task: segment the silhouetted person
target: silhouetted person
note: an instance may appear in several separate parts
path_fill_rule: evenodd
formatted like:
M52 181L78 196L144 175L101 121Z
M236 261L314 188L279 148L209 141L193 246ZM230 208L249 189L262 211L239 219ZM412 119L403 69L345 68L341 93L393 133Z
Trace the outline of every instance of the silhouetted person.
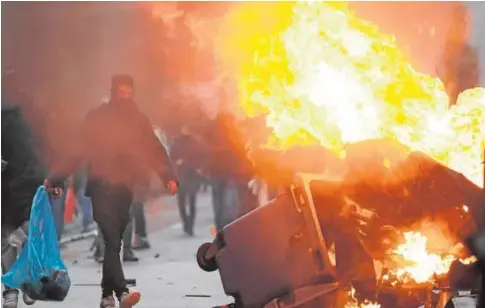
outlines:
M223 112L218 115L211 130L211 136L207 139L211 141L210 148L210 161L209 166L212 189L213 204L215 224L218 231L225 225L235 219L241 212L241 203L246 202L246 198L250 193L248 186L248 182L254 177L254 171L251 161L248 159L243 138L239 131L235 128L236 120L235 116L229 113Z
M196 203L197 193L200 187L202 178L201 175L201 149L196 139L190 135L188 128L184 126L182 129L181 135L174 140L171 152L171 157L175 163L180 181L180 188L177 195L178 204L184 232L189 235L193 236L193 231L196 213Z
M153 168L172 194L177 192L178 184L167 153L155 136L150 121L138 108L133 99L134 89L133 77L126 75L116 75L112 78L110 102L90 111L82 126L82 135L79 139L80 147L60 164L45 182L47 186L54 187L77 168L84 159L88 165L88 180L86 194L91 197L93 208L93 216L102 234L105 245L101 287L102 293L101 308L115 308L116 304L113 294L118 298L121 307L128 308L138 303L141 296L139 292L131 291L127 288L120 257L122 237L130 219L130 209L133 199L134 185L147 169Z

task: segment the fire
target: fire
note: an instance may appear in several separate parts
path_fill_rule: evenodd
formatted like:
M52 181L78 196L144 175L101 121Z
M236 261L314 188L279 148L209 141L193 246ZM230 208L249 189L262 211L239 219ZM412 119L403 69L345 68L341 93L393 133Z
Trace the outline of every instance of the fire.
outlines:
M427 237L418 232L404 232L405 243L398 246L395 253L403 257L407 265L402 268L399 268L395 273L398 278L408 275L417 283L422 283L430 281L435 275L442 275L447 273L452 263L456 258L453 256L448 256L442 257L437 254L428 253L427 248Z
M402 258L405 265L393 271L392 273L399 282L410 282L423 283L432 282L434 277L444 275L448 273L452 263L456 260L460 260L463 264L469 264L477 260L473 257L465 259L459 259L453 255L440 255L428 252L427 247L428 238L419 232L406 232L404 235L405 242L401 244L395 249L394 253ZM410 277L412 281L408 281Z
M345 145L363 140L384 138L394 140L406 146L409 151L421 151L447 166L465 175L477 185L482 185L481 151L485 145L485 88L470 89L460 94L456 105L449 107L449 100L442 82L437 78L417 72L406 58L392 35L382 34L374 24L358 18L344 3L312 1L292 3L271 3L271 8L265 8L263 4L240 4L224 18L216 50L222 68L235 77L239 91L242 110L249 116L265 114L267 125L274 130L266 146L284 148L297 144L311 144L318 143L332 150L341 157L345 156ZM264 20L264 24L257 23L258 18ZM262 16L270 9L271 15Z
M381 305L377 303L367 300L363 302L359 303L355 296L355 290L353 287L349 292L348 296L348 300L345 305L344 308L381 308Z

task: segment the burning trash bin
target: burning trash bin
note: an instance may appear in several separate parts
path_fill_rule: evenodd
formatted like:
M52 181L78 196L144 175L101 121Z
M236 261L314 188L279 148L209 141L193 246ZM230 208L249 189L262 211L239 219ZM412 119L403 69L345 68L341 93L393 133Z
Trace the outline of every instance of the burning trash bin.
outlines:
M197 259L200 267L206 271L219 270L225 293L235 298L235 306L247 308L274 307L303 307L310 302L319 302L320 307L337 307L337 284L334 269L330 262L324 239L314 205L302 186L295 185L284 193L267 204L254 210L224 227L217 235L213 243L206 243L199 248Z
M291 262L291 254L298 255L297 251L313 251L307 246L293 246L287 243L301 231L303 238L322 238L324 245L321 249L327 253L327 248L334 244L336 249L337 272L329 262L324 270L332 278L323 284L338 283L338 287L347 289L353 285L357 288L355 294L362 303L365 299L374 300L374 294L387 292L383 287L394 294L388 302L395 303L395 294L411 288L416 295L415 302L424 303L433 290L439 294L444 294L437 283L441 276L446 279L452 263L461 259L449 250L453 245L442 247L445 251L437 252L429 251L428 246L437 240L432 237L429 242L427 237L414 229L427 217L433 217L449 223L454 238L459 241L462 224L473 224L473 215L477 210L477 200L481 195L481 189L459 174L418 152L406 155L385 168L376 180L373 170L368 170L367 175L355 173L350 163L346 176L337 181L329 181L320 176L309 180L303 175L299 176L288 191L267 204L234 221L217 234L215 241L201 246L198 255L199 266L209 272L219 269L225 292L236 298L236 307L264 307L274 300L278 301L308 285L295 283L290 279L283 283L285 278L292 277L290 272L305 269L315 274L313 261L300 256L298 266ZM376 260L385 265L383 272L379 276L375 271ZM286 258L279 263L273 253ZM288 307L307 307L299 300L297 305ZM301 215L300 219L288 219L292 215ZM323 298L336 297L331 291ZM283 285L270 280L277 277ZM461 204L470 204L465 208L456 208ZM303 192L293 198L295 190ZM458 220L451 219L457 215L463 217ZM287 213L288 209L295 209L293 214ZM311 219L304 215L311 212ZM370 269L362 272L363 266ZM313 281L310 274L307 281ZM319 227L321 234L315 233ZM387 305L381 307L397 307ZM252 276L256 272L258 277Z

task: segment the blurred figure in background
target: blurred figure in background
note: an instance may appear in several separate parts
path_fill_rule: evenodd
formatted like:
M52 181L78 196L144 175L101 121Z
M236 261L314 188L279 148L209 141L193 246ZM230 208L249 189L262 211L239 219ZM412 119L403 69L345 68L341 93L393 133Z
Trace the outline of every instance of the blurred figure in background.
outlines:
M145 212L145 204L150 196L151 181L151 177L147 176L146 178L141 180L137 187L132 207L134 223L134 231L133 250L140 250L149 249L151 246L148 240L148 236ZM170 153L170 149L169 142L167 135L158 127L154 125L154 133L159 142L162 144L168 154Z
M133 201L130 212L130 220L123 235L123 253L122 258L123 262L138 262L139 258L135 255L134 250L135 248L133 238L135 232L136 244L137 250L150 248L147 238L146 229L146 225L143 201L147 193L150 182L148 177L145 178L140 179L135 186ZM144 236L142 237L138 236L140 232Z
M64 232L64 222L65 206L67 193L63 193L59 196L50 196L50 202L52 210L54 221L56 228L58 239L60 241ZM55 187L60 189L65 192L68 186L65 182L60 183ZM67 244L60 244L60 248L65 248Z
M138 185L132 206L133 217L134 223L134 229L133 250L140 250L149 249L151 246L148 240L147 231L146 219L145 212L145 203L147 199L150 185L150 180L148 179Z
M247 156L244 139L236 127L237 120L235 116L228 112L222 112L216 118L208 139L212 141L210 152L210 174L212 189L213 204L215 224L217 231L221 230L223 226L235 219L240 214L240 203L244 200L246 193L250 194L248 183L253 177L254 173L252 163Z
M129 214L130 216L129 221L125 230L123 234L122 247L122 261L125 262L138 262L139 258L135 255L133 248L133 241L132 243L133 237L133 204Z
M183 226L183 231L190 236L194 236L194 231L193 231L196 213L196 203L197 193L200 188L202 177L201 147L193 136L192 137L187 126L183 126L181 130L181 134L174 140L171 153L171 159L175 162L176 168L180 181L180 188L177 197L178 204Z

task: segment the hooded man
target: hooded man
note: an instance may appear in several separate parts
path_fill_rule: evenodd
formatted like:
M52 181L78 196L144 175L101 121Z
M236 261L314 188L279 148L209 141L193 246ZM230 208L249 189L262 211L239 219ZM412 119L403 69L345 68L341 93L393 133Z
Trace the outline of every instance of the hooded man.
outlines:
M134 89L133 77L126 75L114 75L111 81L111 95L109 103L96 108L89 112L85 119L81 130L80 147L69 157L63 160L51 174L45 183L50 188L54 187L69 175L85 160L88 166L88 180L86 194L91 197L93 209L93 216L102 234L105 245L101 287L103 292L99 308L115 308L116 304L113 294L117 297L122 308L129 308L137 304L141 297L140 293L127 288L120 257L121 246L123 234L130 220L130 209L133 199L133 193L135 185L140 178L145 178L147 170L153 169L161 179L171 193L176 194L178 187L177 180L166 151L154 134L150 121L138 108L133 99Z

